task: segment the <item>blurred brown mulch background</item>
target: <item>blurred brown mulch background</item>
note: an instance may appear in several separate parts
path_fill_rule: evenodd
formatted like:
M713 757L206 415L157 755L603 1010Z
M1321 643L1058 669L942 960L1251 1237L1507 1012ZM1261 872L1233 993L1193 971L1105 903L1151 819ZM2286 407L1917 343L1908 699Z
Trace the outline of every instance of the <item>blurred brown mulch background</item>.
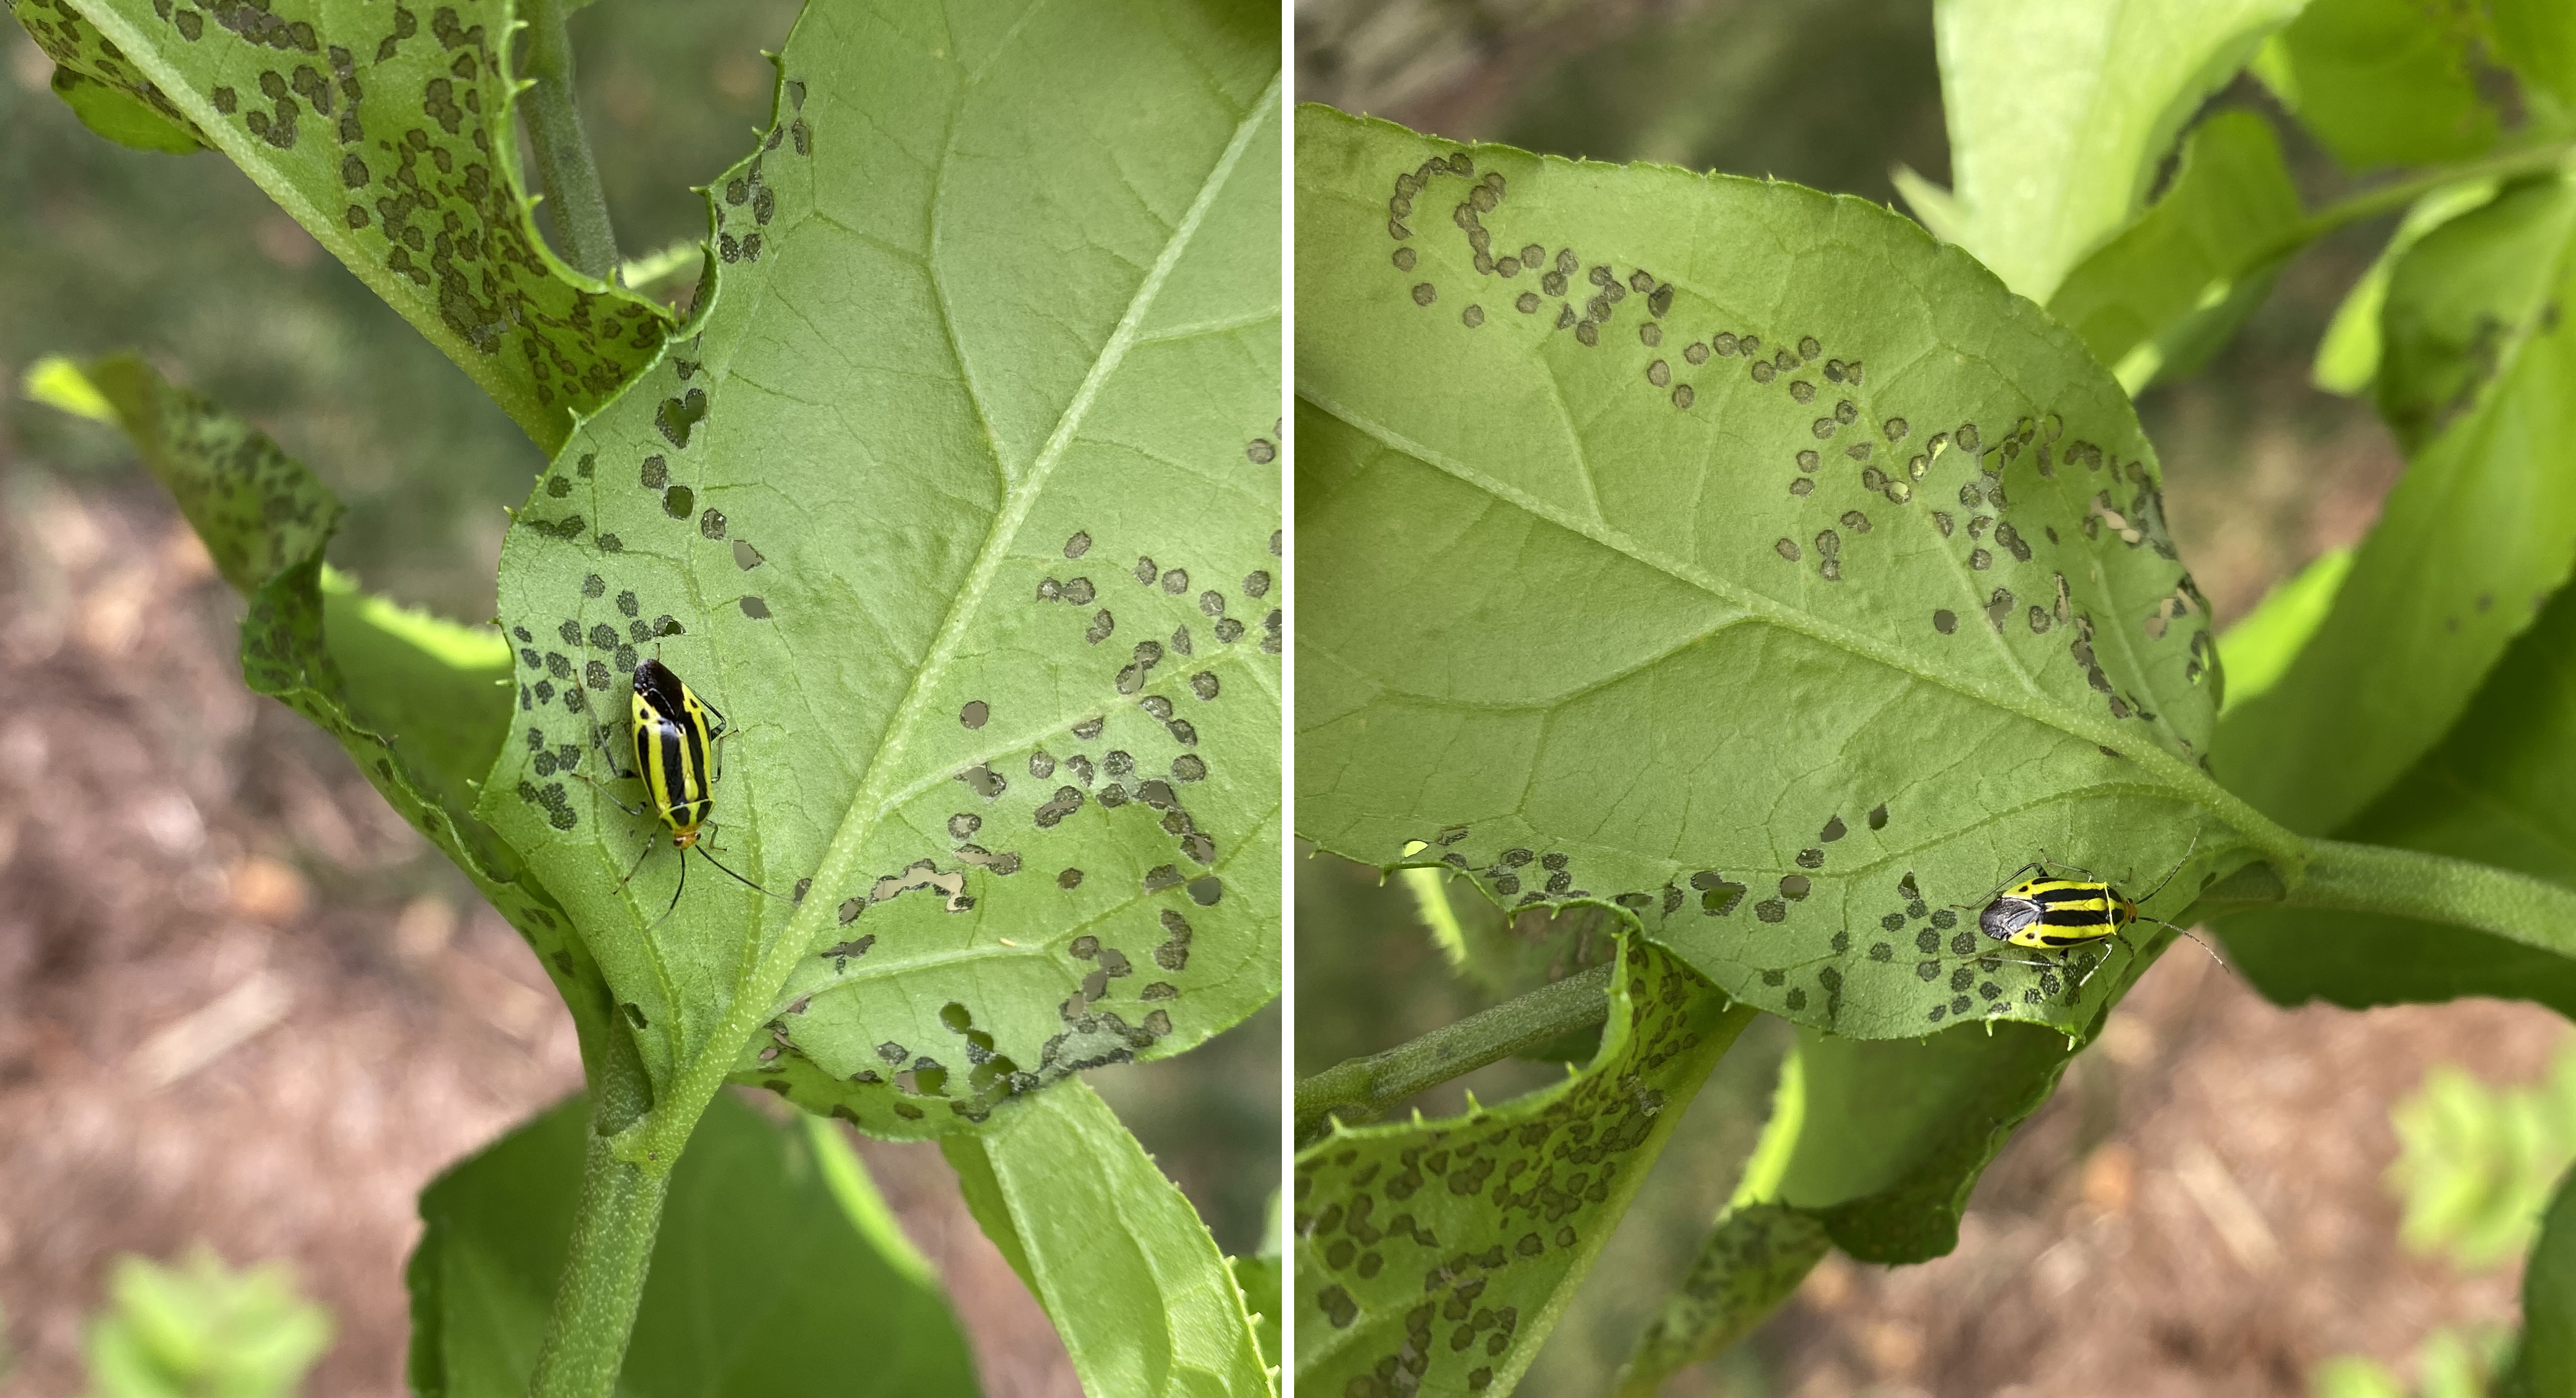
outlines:
M2185 945L2159 962L1981 1182L1954 1254L1924 1266L1885 1270L1831 1258L1751 1343L1668 1384L1670 1395L2137 1395L2303 1395L2326 1358L2361 1353L2408 1375L2414 1350L2437 1327L2518 1322L2518 1268L2468 1276L2398 1246L2399 1203L2382 1180L2399 1150L2388 1112L2439 1062L2503 1084L2537 1079L2568 1032L2551 1010L2483 1000L2352 1013L2317 1005L2283 1011ZM1451 137L1604 160L1645 160L1790 180L1899 205L1887 170L1899 161L1946 185L1949 167L1927 0L1298 0L1298 95ZM2385 222L2345 231L2294 262L2247 331L2198 379L2152 390L2138 406L2165 469L2170 525L2223 627L2308 560L2361 538L2404 463L2368 405L2315 390L2308 364L2328 318L2387 234ZM1594 1395L1679 1278L1761 1125L1785 1035L1755 1033L1723 1062L1525 1382L1527 1394ZM1486 1002L1451 979L1404 893L1328 856L1301 868L1297 924L1299 1074L1451 1022ZM1554 1079L1560 1067L1503 1063L1423 1098L1425 1111L1457 1111L1466 1087L1490 1102ZM2305 137L2278 123L2313 203L2352 185ZM2260 90L2242 83L2217 101L2264 106Z
M305 1390L328 1395L400 1395L408 1322L401 1267L417 1234L414 1195L436 1173L580 1085L571 1025L522 942L358 777L341 751L288 710L244 691L233 656L240 605L117 435L17 399L17 378L38 355L140 349L173 377L248 415L321 473L351 507L332 561L398 598L467 620L491 616L501 529L544 461L497 409L219 156L172 157L125 150L87 134L46 88L50 65L12 24L0 39L0 623L0 1317L16 1361L0 1398L81 1392L80 1331L118 1252L170 1259L203 1240L235 1266L281 1257L335 1317L338 1338ZM620 0L575 18L585 113L628 255L703 235L704 206L688 188L735 160L767 117L775 50L796 14L794 0ZM1099 1073L1094 1079L1232 1251L1252 1251L1277 1176L1279 1020L1274 1008L1181 1060ZM936 1147L866 1143L861 1150L906 1229L944 1276L990 1394L1072 1398L1079 1390L1050 1324L968 1215Z

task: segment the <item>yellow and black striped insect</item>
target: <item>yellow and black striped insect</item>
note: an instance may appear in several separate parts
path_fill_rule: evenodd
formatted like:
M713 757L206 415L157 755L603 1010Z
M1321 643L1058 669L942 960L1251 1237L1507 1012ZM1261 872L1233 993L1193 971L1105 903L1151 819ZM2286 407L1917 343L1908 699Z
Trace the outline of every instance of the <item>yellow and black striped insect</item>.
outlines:
M2178 925L2142 914L2139 907L2159 894L2196 850L2197 835L2183 857L2144 898L2130 899L2105 880L2083 868L2044 859L2024 866L1981 900L1981 907L1959 906L1977 912L1980 931L1988 938L2020 948L2059 951L2058 962L2020 961L2010 963L2063 969L2072 949L2111 940L2135 954L2135 948L2120 934L2140 920L2169 928L2209 950L2206 944ZM2057 870L2083 876L2079 880L2057 876Z
M721 775L720 743L731 731L723 714L704 702L658 658L646 658L635 667L631 702L633 770L618 772L620 779L641 779L648 802L644 808L628 806L590 778L573 773L631 816L657 818L680 856L680 879L663 917L667 918L685 890L687 853L693 849L722 872L766 896L768 890L717 861L709 850L715 782ZM630 881L661 840L663 832L653 834L620 884Z

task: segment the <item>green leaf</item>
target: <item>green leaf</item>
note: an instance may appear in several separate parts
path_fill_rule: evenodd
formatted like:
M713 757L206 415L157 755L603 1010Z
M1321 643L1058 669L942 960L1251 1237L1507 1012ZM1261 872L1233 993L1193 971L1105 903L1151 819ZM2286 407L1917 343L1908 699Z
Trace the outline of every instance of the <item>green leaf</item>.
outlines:
M1749 1336L1792 1293L1831 1248L1825 1228L1807 1211L1770 1203L1731 1206L1721 1213L1683 1281L1642 1335L1612 1391L1614 1398L1652 1398L1669 1376L1689 1364L1717 1356Z
M2576 240L2576 183L2559 177L2522 181L2425 233L2395 266L2381 314L2383 345L2376 405L2410 455L2420 452L2482 406L2511 408L2513 371L2537 351L2533 368L2544 373L2558 363L2547 351L2557 322L2553 308L2570 274L2570 243Z
M1228 1258L1228 1266L1244 1301L1263 1367L1274 1372L1282 1365L1282 1292L1284 1281L1284 1260L1275 1250L1260 1256Z
M329 1311L302 1298L284 1264L272 1262L234 1271L202 1245L178 1265L166 1267L132 1255L118 1259L109 1281L109 1307L91 1323L85 1343L92 1398L287 1398L299 1391L304 1374L328 1347L333 1327Z
M2508 1398L2555 1398L2576 1392L2576 1171L2561 1180L2525 1267L2522 1292L2524 1330L2511 1366L2495 1390Z
M2273 687L2325 619L2351 566L2353 555L2350 549L2334 549L2319 556L2291 578L2270 588L2252 611L2221 634L2218 643L2227 684L2221 715Z
M2497 115L2479 91L2471 54L2483 27L2476 7L2405 0L2314 0L2264 47L2254 71L2344 165L2355 169L2384 164L2431 163L2474 156L2493 145L2499 130Z
M2550 464L2551 444L2576 439L2576 362L2554 309L2576 278L2576 185L2552 179L2524 185L2428 234L2396 269L2384 318L2389 341L2379 377L2383 409L2409 449L2411 461L2336 594L2331 613L2270 691L2231 708L2219 732L2215 768L2245 799L2295 830L2333 832L2364 810L2448 732L2497 660L2566 576L2576 551L2576 475Z
M66 66L57 66L50 83L51 89L92 132L132 148L185 155L205 148L195 132L182 122L174 120L134 93Z
M1422 920L1454 972L1473 982L1494 1003L1545 987L1609 961L1615 954L1618 919L1606 909L1576 906L1555 917L1556 909L1542 905L1515 913L1498 907L1445 865L1437 868L1407 868L1396 875L1414 895ZM1536 1046L1517 1056L1548 1061L1589 1061L1597 1048L1598 1028L1593 1026ZM1461 883L1454 892L1445 886L1455 878Z
M199 5L183 0L8 0L19 21L57 64L115 87L234 161L290 216L459 365L549 452L562 445L575 417L594 412L656 354L671 318L659 305L576 273L553 255L535 229L518 162L512 80L500 64L517 21L510 0L466 0L443 6L300 0Z
M2576 886L2576 823L2565 800L2563 774L2576 768L2576 627L2576 594L2562 588L2532 627L2515 641L2445 737L2338 835L2357 841L2447 854ZM2386 915L2264 908L2230 915L2219 921L2230 964L2268 997L2288 1005L2316 997L2349 1007L2443 1000L2479 995L2535 1000L2576 1016L2576 961L2481 932ZM2221 645L2233 664L2236 630Z
M2565 109L2576 109L2576 10L2554 0L2486 0L2490 40L2496 56L2511 67L2529 88L2536 88Z
M2397 1377L2375 1361L2363 1356L2338 1356L2318 1366L2312 1375L2310 1390L2315 1398L2408 1398L2407 1388Z
M2531 1243L2554 1185L2576 1155L2576 1050L2561 1050L2549 1080L2532 1088L2490 1088L2453 1064L2435 1064L2420 1087L2390 1112L2401 1150L2388 1176L2406 1204L2399 1237L2414 1252L2443 1254L2464 1271L2486 1270L2522 1254Z
M1280 722L1278 57L1276 25L1248 11L1186 0L1135 0L1121 7L850 5L809 8L786 45L774 126L759 150L710 189L721 263L699 330L578 433L519 512L504 547L500 607L522 658L512 730L479 809L560 893L605 971L657 1090L657 1115L631 1156L678 1149L693 1103L731 1072L891 1136L969 1130L1001 1099L1100 1063L1181 1052L1252 1013L1279 987ZM677 850L622 779L632 668L655 654L731 723L714 800L716 856L764 894Z
M1298 1390L1330 1394L1509 1393L1616 1225L1693 1094L1752 1015L1716 994L1680 961L1634 938L1624 938L1600 1055L1562 1084L1489 1109L1473 1102L1462 1117L1355 1128L1343 1127L1297 1154L1294 1209Z
M180 105L97 29L84 25L76 11L48 0L5 0L13 14L56 66L52 89L99 135L140 148L177 151L176 139L187 139L189 150L210 144ZM121 107L98 89L123 93L133 105ZM142 107L144 115L135 114L133 106Z
M2051 316L2074 329L2134 395L2152 383L2194 374L2261 303L2282 265L2312 237L2272 128L2250 112L2221 112L2192 130L2185 144L2179 171L2165 196L2076 266L2048 303Z
M1087 1393L1156 1398L1166 1395L1244 1398L1277 1392L1232 1272L1193 1209L1089 1085L1076 1080L998 1110L988 1131L942 1140L973 1213L1053 1319Z
M722 1096L711 1104L672 1180L619 1392L641 1398L687 1395L972 1395L978 1391L965 1339L925 1264L893 1228L862 1167L827 1123L813 1131L775 1125L738 1100ZM533 1119L431 1183L419 1200L425 1230L408 1268L414 1321L409 1377L418 1398L472 1398L525 1392L566 1254L589 1121L586 1103L578 1097Z
M2141 892L2190 852L2164 910L2187 905L2198 881L2279 840L2196 767L2217 703L2206 615L2161 526L2154 461L2124 393L2075 338L1959 253L1882 208L1784 185L1456 147L1311 107L1301 113L1298 177L1301 618L1298 714L1301 835L1371 865L1447 863L1505 906L1614 905L1737 999L1804 1023L1859 1037L1912 1037L1972 1015L2081 1027L2136 958L2116 946L2046 967L2006 964L1959 911L2044 850Z
M2304 0L2115 0L2073 5L2053 0L1938 0L1934 19L1951 146L1960 242L2022 295L2047 303L2071 269L2140 209L2166 152L2201 101L2232 78L2266 35L2298 12Z
M389 804L464 870L495 908L528 939L572 1011L587 1061L594 1061L608 1011L596 969L553 898L470 811L475 788L503 741L510 656L494 634L427 618L363 594L320 561L341 506L317 477L263 434L199 395L168 385L141 360L117 356L86 367L51 359L30 372L46 400L86 414L103 414L123 429L205 543L219 571L250 603L241 641L244 679L253 691L280 699L339 742Z
M2314 379L2319 387L2341 394L2356 395L2372 387L2378 373L2382 351L2380 323L2393 270L2420 239L2435 228L2492 200L2500 187L2496 179L2475 179L2445 186L2416 199L2374 261L2339 306L2320 343L2315 362Z
M1780 1183L1804 1127L1806 1098L1802 1060L1794 1045L1781 1061L1771 1112L1730 1200L1703 1241L1689 1273L1638 1338L1613 1381L1613 1398L1652 1398L1670 1375L1690 1364L1719 1355L1751 1333L1790 1294L1831 1247L1823 1227L1810 1213L1778 1204Z
M1891 1264L1923 1261L1949 1253L1975 1183L2017 1126L2050 1097L2067 1063L2091 1034L2076 1039L2029 1024L2005 1023L1986 1034L1948 1033L1915 1040L1863 1041L1801 1030L1798 1054L1804 1081L1803 1120L1782 1172L1777 1198L1818 1218L1839 1248L1861 1261Z

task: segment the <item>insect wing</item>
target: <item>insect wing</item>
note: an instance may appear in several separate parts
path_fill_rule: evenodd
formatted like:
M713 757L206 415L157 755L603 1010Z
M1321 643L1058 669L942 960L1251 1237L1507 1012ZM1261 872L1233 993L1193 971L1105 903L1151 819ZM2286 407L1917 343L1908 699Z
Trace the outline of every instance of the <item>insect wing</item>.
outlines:
M1978 915L1979 929L1988 938L1999 941L2011 941L2020 933L2042 921L2042 909L2036 901L2012 893L1993 899Z

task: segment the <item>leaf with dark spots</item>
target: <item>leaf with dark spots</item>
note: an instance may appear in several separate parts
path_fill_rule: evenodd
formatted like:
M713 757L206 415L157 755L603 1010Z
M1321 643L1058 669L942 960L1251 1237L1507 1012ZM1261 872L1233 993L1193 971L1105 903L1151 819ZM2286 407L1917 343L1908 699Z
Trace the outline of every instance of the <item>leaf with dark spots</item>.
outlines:
M1298 714L1303 834L1381 869L1451 857L1496 904L1608 904L1733 996L1805 1024L1860 1038L1912 1038L1967 1019L2025 1019L2072 1031L2090 1020L2138 958L2107 946L1980 971L1964 1005L1947 985L1958 951L1927 981L1911 958L1871 957L1889 913L1975 901L2042 850L2139 890L2192 854L2149 915L2177 916L2201 881L2290 841L2201 770L2218 704L2204 608L2166 605L2189 587L2158 519L2156 463L2124 393L2078 341L1971 261L1883 209L1782 184L1550 160L1499 147L1461 147L1310 107L1301 115L1299 457L1303 599ZM1676 293L1662 333L1710 346L1687 409L1643 376L1646 362L1690 363L1640 341L1635 300L1611 308L1613 333L1588 346L1533 317L1467 329L1412 304L1412 282L1475 285L1472 242L1445 229L1413 238L1414 271L1387 267L1384 204L1395 182L1453 158L1510 190L1483 223L1502 244L1538 243L1668 278ZM1881 463L1878 485L1840 453L1801 461L1847 402ZM1809 369L1838 371L1834 396L1796 401ZM1670 901L1652 893L1705 873L1724 880ZM1514 848L1548 851L1540 871L1502 866ZM1972 501L1966 527L1933 506ZM2045 597L2050 627L2024 620Z
M656 302L575 272L538 235L519 164L513 83L493 45L516 26L509 0L488 0L470 27L444 7L449 32L423 41L412 9L290 0L223 5L206 14L163 0L58 0L13 5L16 18L58 66L123 98L107 133L119 140L203 141L236 163L310 234L487 391L542 448L560 447L576 415L592 413L656 354L674 318ZM77 82L66 96L95 125L108 118L107 96Z
M1259 1008L1278 988L1279 661L1257 644L1200 644L1187 667L1146 661L1138 642L1202 620L1193 594L1166 591L1161 570L1230 579L1273 568L1279 482L1242 459L1240 440L1278 416L1277 35L1245 18L1173 24L1167 0L1132 0L1123 9L969 6L951 17L896 3L809 7L778 60L801 90L812 155L766 145L711 184L710 215L743 255L719 265L693 335L582 428L561 455L597 464L563 500L537 493L504 543L501 615L540 638L610 627L610 692L532 705L519 721L593 754L541 781L524 743L501 752L481 809L557 886L610 981L650 1022L633 1035L660 1100L687 1100L732 1075L892 1137L977 1133L1008 1103L1092 1065L1180 1053ZM611 749L624 743L625 671L657 658L726 724L703 844L680 853L660 823L621 812L639 793L588 740L595 717L614 714ZM1123 644L1091 645L1114 624L1062 601L1067 541L1080 534L1111 558L1155 557L1154 587L1118 588ZM1093 998L1066 944L1090 934L1140 968L1166 943L1161 912L1188 913L1197 936L1147 1005L1140 976L1113 979ZM1196 847L1126 792L1189 758ZM958 153L939 180L894 188L869 172L940 149ZM1068 262L1029 251L1068 219L1108 255ZM1190 706L1192 747L1135 700ZM942 1065L939 1077L877 1058L887 1042ZM1128 754L1116 793L1093 780L1111 750ZM1199 701L1190 671L1222 676L1221 698ZM969 1011L978 1043L941 1021L951 1003ZM1166 217L1105 216L1141 194ZM1136 694L1118 703L1117 671L1134 663ZM542 527L577 512L592 533ZM1028 124L1033 93L1058 117ZM769 1034L776 1005L806 1004Z

